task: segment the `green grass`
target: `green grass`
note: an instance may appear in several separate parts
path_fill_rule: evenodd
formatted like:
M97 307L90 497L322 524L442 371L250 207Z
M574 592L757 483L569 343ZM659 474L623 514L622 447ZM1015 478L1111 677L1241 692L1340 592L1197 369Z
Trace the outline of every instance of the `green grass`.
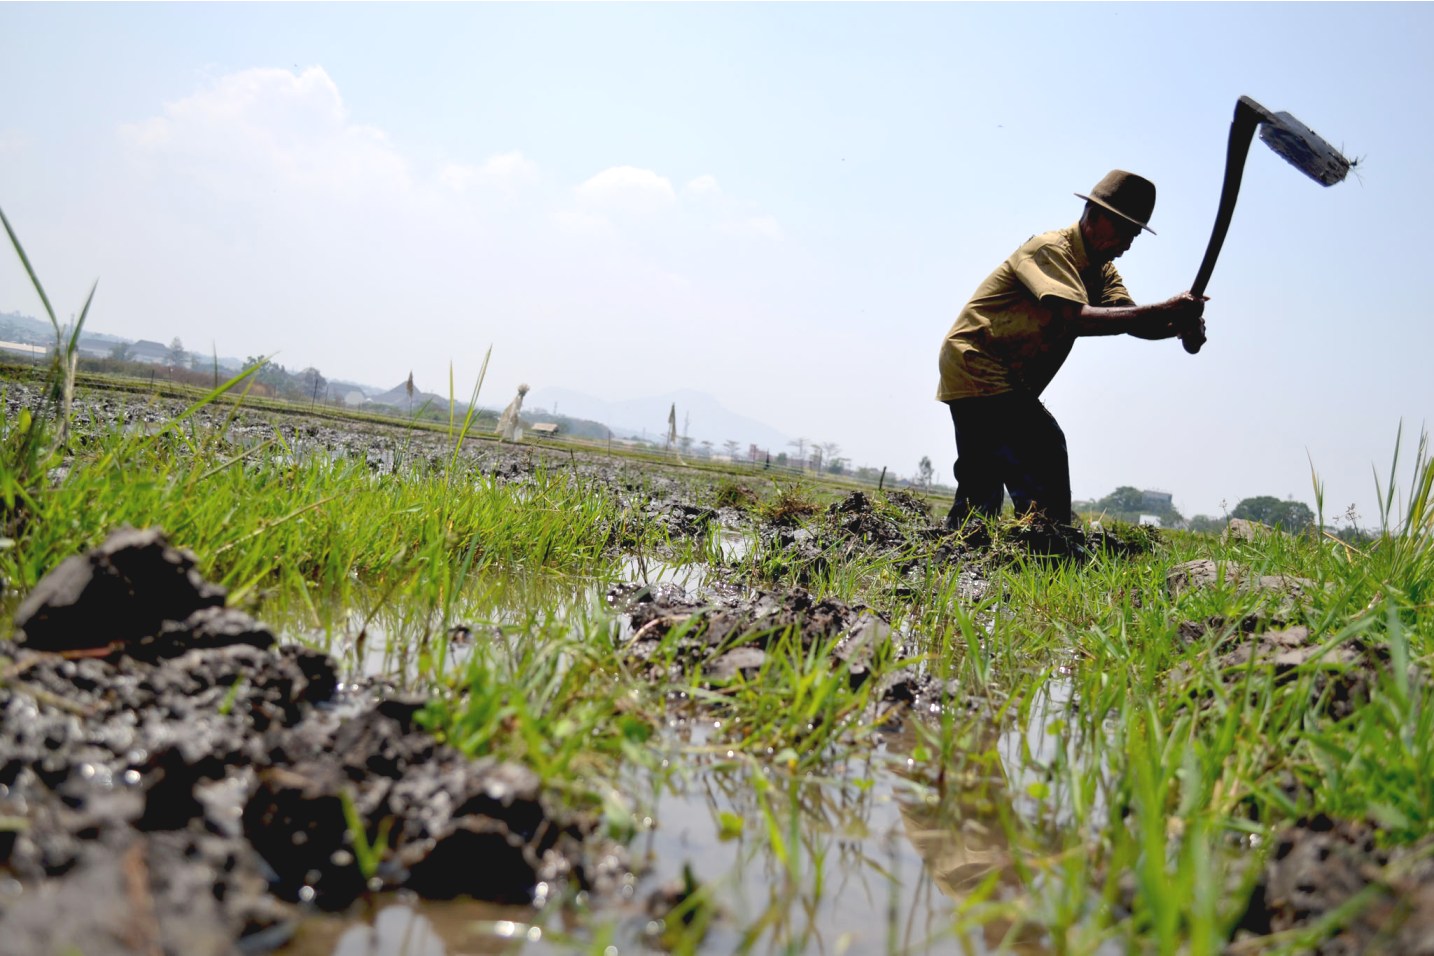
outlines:
M60 560L97 543L118 524L157 525L198 556L201 571L263 617L353 648L372 631L396 659L415 660L432 700L421 717L432 732L466 753L522 760L573 803L602 812L610 833L636 842L645 818L679 785L714 787L712 843L740 842L734 873L692 887L691 922L666 928L671 948L796 951L827 945L819 916L848 873L886 873L871 854L876 835L852 833L875 790L926 802L954 827L977 825L1010 848L1010 859L963 889L931 947L983 933L990 944L1043 937L1056 952L1215 953L1224 947L1243 912L1276 832L1312 814L1376 822L1386 846L1420 846L1434 825L1434 464L1422 439L1404 472L1397 455L1381 484L1381 528L1360 548L1316 534L1240 542L1176 533L1134 558L1101 553L1081 564L1024 559L1004 528L979 568L940 549L940 539L914 529L888 549L859 548L832 530L823 506L851 489L815 479L771 485L760 498L731 472L625 459L627 466L680 476L694 501L719 503L812 531L817 560L799 561L754 530L727 572L763 588L792 586L876 609L893 627L862 682L831 654L833 639L804 642L794 630L768 629L730 639L763 642L767 657L755 674L711 685L702 666L725 647L693 657L694 618L669 629L647 661L633 660L617 618L599 596L617 578L656 578L663 567L719 563L716 531L676 540L644 517L642 502L661 493L640 477L619 490L581 475L575 455L536 454L533 474L511 481L484 474L473 455L470 418L437 432L402 429L394 469L373 473L360 455L331 457L287 440L277 424L264 441L239 445L228 437L242 380L201 395L151 435L103 424L66 429L73 371L58 363L39 407L0 415L0 571L14 601ZM1268 666L1223 667L1218 649L1243 617L1277 612L1306 627L1326 651L1358 647L1373 664L1354 707L1334 709L1334 692L1359 676L1325 656L1276 675ZM1316 582L1297 609L1231 586L1171 596L1164 582L1174 564L1200 557L1239 562L1256 574L1295 575ZM944 682L954 705L906 719L899 754L877 731L893 714L876 702L882 676L911 665ZM1270 951L1298 952L1355 914L1364 897L1307 931L1268 941ZM769 888L767 903L736 918L720 914L742 875ZM912 944L878 894L865 894L890 951ZM622 915L590 914L592 940L605 944ZM1181 622L1225 621L1190 641ZM459 622L475 635L461 652L447 634ZM883 494L871 493L879 514L901 513ZM986 584L979 596L969 592L973 570Z
M362 459L298 453L276 433L268 442L249 448L228 445L215 427L176 425L155 435L133 435L114 428L92 435L65 462L61 481L39 483L12 459L0 461L0 483L31 486L10 508L11 548L0 554L0 574L26 589L61 558L97 543L117 525L162 526L175 543L195 551L204 574L236 590L239 601L256 592L277 593L290 600L310 591L341 601L357 581L427 603L444 603L467 575L492 567L586 573L612 559L603 551L609 529L622 518L613 500L596 496L561 472L540 471L524 486L498 481L461 462L436 469L415 466L399 474L374 475ZM0 433L13 435L23 424L0 417Z
M0 572L22 592L63 557L96 543L117 524L160 525L199 556L203 573L233 588L233 600L336 631L356 608L393 616L383 640L425 653L433 700L423 718L436 734L467 753L520 759L573 801L605 812L613 834L630 834L634 806L617 781L643 779L660 793L676 745L654 746L675 705L721 723L700 745L757 789L742 831L780 871L790 906L817 893L831 866L790 864L796 846L812 844L808 820L762 795L785 780L832 777L872 745L875 681L905 653L945 681L963 705L920 722L910 774L937 795L980 759L990 727L1047 729L1056 749L1008 754L998 825L1019 853L1017 897L965 902L959 925L991 920L1051 935L1068 952L1091 952L1111 943L1150 952L1215 952L1227 941L1251 891L1264 847L1279 828L1314 813L1377 821L1391 845L1423 840L1434 817L1434 705L1429 684L1431 551L1424 498L1416 494L1395 526L1364 551L1313 538L1274 537L1256 544L1182 535L1134 560L1100 555L1086 565L1020 560L989 565L987 595L974 602L961 596L961 565L934 563L917 539L886 555L829 547L810 590L882 609L909 644L882 648L868 682L855 682L822 641L806 645L794 631L765 634L767 659L755 675L710 688L679 649L686 630L673 627L646 667L628 660L610 615L586 596L555 610L554 594L583 592L617 576L623 558L610 542L682 563L711 555L711 539L671 542L604 491L556 463L517 483L485 476L463 453L412 456L396 473L374 474L362 460L303 453L279 437L245 448L225 442L222 422L199 410L150 436L109 428L74 434L69 452L27 463L19 450L23 421L0 419L7 445L0 480L23 490L6 507L8 545L0 553ZM1205 556L1241 562L1257 573L1303 575L1318 583L1297 617L1332 648L1355 641L1388 662L1365 704L1339 720L1324 713L1333 666L1314 661L1279 680L1261 668L1221 674L1212 647L1225 631L1188 645L1177 636L1180 621L1237 620L1269 603L1235 588L1168 595L1164 575L1175 562ZM504 640L477 640L462 662L444 662L448 625L500 620ZM505 612L521 582L556 581L517 613ZM768 911L751 941L798 931ZM754 541L744 569L763 581L771 557ZM1077 704L1048 709L1054 687ZM820 514L783 519L818 523Z

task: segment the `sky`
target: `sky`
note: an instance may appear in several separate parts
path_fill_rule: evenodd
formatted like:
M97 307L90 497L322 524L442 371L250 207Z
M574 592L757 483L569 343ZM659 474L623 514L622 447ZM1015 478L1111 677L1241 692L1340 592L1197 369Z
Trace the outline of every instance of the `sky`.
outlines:
M1434 405L1434 322L1419 279L1434 202L1434 128L1426 101L1434 81L1434 6L1426 4L221 4L0 4L0 202L63 318L99 279L90 329L242 357L274 353L277 363L388 388L412 374L421 389L468 394L491 347L480 403L502 406L521 381L623 401L690 387L793 437L839 444L843 458L910 476L925 455L946 475L955 451L947 409L935 401L939 342L977 283L1029 236L1075 222L1084 193L1112 167L1138 171L1159 186L1152 228L1117 264L1137 302L1165 299L1191 284L1216 212L1232 108L1240 94L1293 114L1360 162L1347 183L1323 189L1258 143L1252 147L1232 228L1210 285L1205 350L1121 337L1082 340L1043 398L1067 432L1075 497L1097 498L1124 484L1169 491L1183 513L1215 515L1256 494L1316 503L1312 474L1319 476L1326 519L1378 523L1375 472L1385 481L1403 424L1401 485ZM0 252L0 312L43 313L14 256Z

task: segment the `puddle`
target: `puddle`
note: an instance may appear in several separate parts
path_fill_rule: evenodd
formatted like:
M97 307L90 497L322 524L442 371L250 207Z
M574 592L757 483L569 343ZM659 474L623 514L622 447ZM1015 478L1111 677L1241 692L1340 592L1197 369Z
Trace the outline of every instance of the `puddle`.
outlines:
M338 915L307 914L281 952L295 956L456 956L461 953L653 950L665 911L652 903L663 888L690 875L711 894L716 914L698 947L703 951L1045 953L1049 944L1039 931L1013 932L1009 914L971 918L973 904L1016 903L1024 891L1017 855L1043 849L1009 846L1006 834L1011 812L1021 819L1024 842L1062 827L1057 800L1037 797L1050 767L1067 758L1056 724L1071 706L1071 684L1056 679L1024 709L1026 725L1003 732L966 727L972 750L957 756L943 796L935 796L936 772L908 716L905 730L878 736L855 757L828 761L820 776L793 777L777 758L737 759L723 747L717 729L674 703L672 724L643 745L658 766L629 761L610 784L630 801L636 835L625 843L636 875L614 894L567 900L577 884L564 884L543 907L503 907L469 901L439 903L391 893L361 900ZM634 643L631 625L609 603L612 579L484 572L450 607L399 606L363 590L349 609L263 610L277 632L297 636L337 657L343 682L374 678L419 691L456 675L477 654L489 655L499 669L524 667L523 649L557 640L559 654L584 637ZM611 576L658 592L667 587L713 605L722 567L749 559L755 536L725 527L698 539L712 509L669 510L674 541L691 542L718 566L630 557ZM349 800L382 799L402 786L412 832L400 846L418 847L423 814L442 802L402 773L378 769L410 754L363 738L360 722L317 709L313 737L290 735L295 755L311 742L326 757L362 755L366 786ZM257 796L245 802L246 839L257 846L279 829L264 822L311 806L300 785L342 784L351 767L299 779L297 757L276 774L268 766ZM813 604L828 629L807 642L853 638L857 620L865 637L844 645L845 663L890 629L874 612L823 599ZM225 674L207 689L216 723L251 713L250 698L269 688ZM417 754L433 742L407 726L417 704L396 699L367 712L374 727L403 722L403 744ZM737 588L721 622L738 641L758 620L748 588ZM443 863L464 878L483 877L492 858L462 856L467 843L453 841ZM785 621L796 612L791 592L765 593L761 620ZM335 851L323 859L324 879L352 876L353 854ZM395 859L392 886L419 886L411 878L436 852L412 864ZM886 528L864 510L839 511L866 536ZM340 456L317 441L292 440L290 454ZM444 819L443 837L477 838L489 832ZM290 877L303 885L284 899L313 900L313 883L301 866ZM360 882L325 891L341 907L371 883ZM931 678L900 700L922 702ZM957 591L975 591L979 580L958 580ZM245 649L232 663L237 669L256 656ZM715 656L717 644L687 650ZM649 623L675 626L660 612ZM678 608L695 616L712 608Z
M544 929L532 922L537 915L530 907L507 907L475 901L440 903L426 902L414 897L391 895L364 904L358 912L337 916L315 916L302 924L291 943L279 951L286 956L457 956L463 954L514 952L525 943L543 941Z
M485 571L480 583L472 587L445 612L396 605L375 593L372 608L320 608L317 613L328 619L316 625L309 605L286 613L283 609L265 608L263 617L275 621L278 633L295 635L301 642L335 656L347 681L381 677L406 689L421 689L446 676L458 673L480 642L502 645L538 633L591 632L598 621L610 626L614 616L608 600L610 578L515 574ZM671 563L628 556L619 567L616 579L654 587L670 585L692 594L717 580L718 571L706 564ZM747 543L739 533L723 532L723 554L735 553ZM619 619L618 640L631 636L625 619Z
M677 703L667 726L644 746L661 759L627 762L611 786L630 801L635 834L625 845L635 875L613 891L574 901L575 884L553 889L545 906L502 907L468 901L441 903L392 894L361 899L336 916L307 914L281 952L295 956L447 956L526 949L536 952L651 950L659 941L667 909L654 905L664 889L689 874L710 893L716 914L697 947L705 952L745 951L1039 953L1048 949L1039 930L1014 931L1006 914L968 918L971 905L1012 903L1024 892L1015 850L1007 843L1008 810L1022 817L1024 834L1053 832L1049 804L1033 796L1048 767L1065 758L1056 724L1071 706L1072 684L1055 676L1024 709L1026 725L1001 732L966 724L968 745L939 800L935 795L936 772L911 713L900 732L886 732L814 775L793 776L778 757L744 760L725 748L719 718ZM522 666L522 645L554 640L631 638L631 623L611 609L608 579L486 574L443 614L383 604L371 613L342 613L316 640L346 663L350 679L373 676L414 686L454 672L480 650L508 668ZM342 760L355 755L370 784L355 800L407 786L415 806L428 807L427 791L403 772L384 784L382 767L432 744L425 735L365 738L366 730L408 721L413 705L398 701L355 715L315 709L311 730L292 730L283 746L301 756L306 746ZM248 838L265 859L278 859L257 821L284 820L312 802L292 795L326 780L297 758L285 770L263 769L257 796L242 800L246 787L209 796L241 810ZM248 695L302 685L298 680L234 679L226 671L209 682L204 702L180 694L216 724L255 711ZM711 568L631 560L619 573L692 594L715 580ZM363 886L334 883L354 867L335 850L318 879L299 868L284 879L305 881L296 898L320 886L344 907ZM43 673L68 695L72 675L93 686L114 681L96 660ZM246 644L213 665L253 669L268 658ZM452 871L481 883L486 858L475 858ZM837 627L851 610L835 602L820 611ZM287 647L300 669L322 655ZM188 852L172 838L152 845L170 855ZM199 620L184 635L197 646L207 639ZM153 783L143 798L144 812L161 805ZM770 592L761 599L780 609L792 597ZM401 874L385 886L418 885Z
M942 800L901 775L910 737L885 737L868 758L848 760L837 777L796 780L712 755L703 744L668 738L669 760L682 765L639 816L647 826L630 844L633 865L642 872L629 892L576 920L570 908L501 907L470 901L438 903L396 896L379 898L344 916L317 916L305 922L283 956L457 956L464 953L596 951L595 940L609 938L614 952L655 951L656 922L647 900L659 889L691 872L714 896L718 914L698 947L705 952L798 951L862 954L943 952L1036 954L1053 951L1038 931L1011 932L1011 923L999 919L962 931L957 920L963 906L995 874L997 901L1020 892L1013 861L995 806L1007 794L1005 778L1019 779L1022 771L1000 759L983 785ZM1000 753L1016 753L1021 745L1016 733L1001 735L995 746ZM777 825L777 836L767 830L764 803ZM762 775L770 786L760 798L754 775ZM701 738L700 730L689 727L684 733Z
M634 800L637 835L628 845L638 877L617 901L596 902L581 917L559 900L544 908L502 907L468 901L441 903L394 895L369 901L352 913L308 919L283 953L295 956L437 956L508 951L561 952L590 948L607 933L618 951L653 950L656 925L646 900L690 872L714 894L719 914L699 946L705 952L741 951L1045 953L1049 942L1029 928L1013 934L1009 919L988 919L974 929L959 919L977 889L993 904L1017 899L1023 891L998 807L1004 805L1045 832L1068 824L1054 802L1031 796L1046 784L1046 769L1065 758L1057 722L1067 717L1073 691L1070 681L1055 675L1026 710L1027 725L985 736L977 771L962 774L962 792L940 798L906 774L933 775L912 762L919 738L909 729L881 736L869 752L838 764L829 777L793 780L782 770L729 759L704 720L677 720L651 746L667 754L660 771L629 767L616 787ZM607 601L609 580L488 575L448 612L465 630L457 640L446 632L440 615L407 614L395 607L350 615L328 635L330 649L358 676L379 676L414 686L462 667L480 644L502 654L507 643L544 634L607 633L618 620L617 640L632 635L625 616L615 617ZM711 567L628 558L617 572L618 579L694 592L716 580ZM746 546L743 536L726 531L720 542L725 548Z
M1010 854L995 819L984 822L960 802L929 803L922 792L894 772L906 759L882 744L869 760L849 762L839 779L786 782L774 774L765 801L780 833L774 836L766 830L765 814L751 777L763 771L748 768L700 771L660 796L654 808L656 827L634 846L634 858L652 865L637 892L681 878L685 866L714 888L723 918L712 926L702 948L711 951L808 951L862 953L948 951L958 942L969 952L984 952L981 936L958 939L954 917L971 886L946 878L951 860L961 858L976 870L977 883L993 870L1009 869ZM741 832L722 840L722 822L741 819Z

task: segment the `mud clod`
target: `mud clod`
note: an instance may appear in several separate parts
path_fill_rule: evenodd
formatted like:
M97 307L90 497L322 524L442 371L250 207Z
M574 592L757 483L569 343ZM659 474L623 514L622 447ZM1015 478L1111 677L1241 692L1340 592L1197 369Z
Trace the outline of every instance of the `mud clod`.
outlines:
M114 642L127 642L157 634L165 621L181 621L200 609L223 607L226 591L203 580L195 569L195 556L170 546L161 530L123 528L112 533L104 543L87 554L68 558L40 581L17 610L15 625L25 647L39 651L62 651L102 647Z
M1278 833L1262 877L1227 952L1234 954L1261 952L1262 937L1274 933L1311 928L1324 916L1366 894L1366 903L1343 925L1305 951L1324 956L1364 954L1434 954L1434 866L1428 841L1412 847L1381 848L1378 828L1369 822L1337 820L1318 814Z
M1257 575L1235 562L1219 562L1209 559L1197 559L1171 568L1167 574L1167 588L1173 598L1186 591L1211 589L1220 585L1248 592L1259 592L1272 595L1293 605L1302 602L1319 587L1309 579L1287 575Z
M1217 615L1198 621L1183 621L1176 628L1180 642L1189 647L1210 645L1220 682L1230 686L1242 682L1249 668L1269 669L1280 683L1308 676L1312 706L1337 719L1347 716L1369 699L1372 690L1390 666L1387 649L1356 635L1332 644L1329 636L1293 622L1304 616L1305 604L1320 585L1308 579L1284 575L1256 575L1237 563L1197 560L1171 568L1166 581L1172 595L1222 586L1267 597L1268 602L1235 621ZM1410 668L1410 680L1423 680L1416 668Z
M757 678L779 640L793 637L804 651L823 646L833 666L844 667L853 688L863 685L893 657L915 656L914 648L904 648L884 616L870 608L830 598L819 600L800 588L780 591L707 589L691 595L674 585L655 588L617 587L609 595L610 604L628 613L632 634L626 651L636 661L656 660L655 651L671 633L681 631L675 645L674 678L680 678L687 668L698 668L710 686ZM942 680L920 668L907 666L887 673L874 689L874 699L886 703L944 707L955 701L959 683Z
M469 895L508 903L530 901L543 880L588 887L588 876L614 876L614 847L593 851L594 820L552 809L536 774L516 764L466 758L419 726L424 699L341 692L332 660L313 649L274 646L274 634L246 614L222 606L224 592L198 577L192 556L169 546L159 532L124 529L87 555L69 559L39 584L19 616L21 643L1 642L0 723L0 867L20 883L20 894L0 899L0 937L7 952L126 952L199 954L266 951L286 939L304 904L341 910L370 888L406 888L431 896Z

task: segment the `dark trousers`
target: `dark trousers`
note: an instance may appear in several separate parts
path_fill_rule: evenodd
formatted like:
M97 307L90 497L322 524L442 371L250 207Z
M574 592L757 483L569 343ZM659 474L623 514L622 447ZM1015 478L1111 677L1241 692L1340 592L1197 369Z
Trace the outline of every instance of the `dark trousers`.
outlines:
M1017 516L1034 510L1053 523L1069 524L1071 519L1071 496L1067 448L1063 431L1036 396L1014 392L948 401L955 432L957 456L953 471L958 484L955 499L947 520L948 527L959 527L974 514L994 519L1000 512L1005 490L1009 491Z

